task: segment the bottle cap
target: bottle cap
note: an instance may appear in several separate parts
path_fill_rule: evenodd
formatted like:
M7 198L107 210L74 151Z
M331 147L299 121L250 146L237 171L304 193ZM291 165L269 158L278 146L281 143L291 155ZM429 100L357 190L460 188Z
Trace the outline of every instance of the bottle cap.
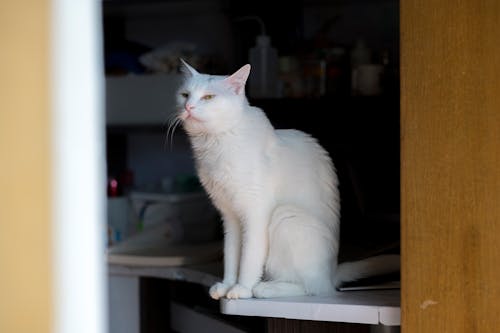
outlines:
M269 46L271 43L270 37L267 35L260 35L258 36L257 37L257 41L256 45L259 46Z

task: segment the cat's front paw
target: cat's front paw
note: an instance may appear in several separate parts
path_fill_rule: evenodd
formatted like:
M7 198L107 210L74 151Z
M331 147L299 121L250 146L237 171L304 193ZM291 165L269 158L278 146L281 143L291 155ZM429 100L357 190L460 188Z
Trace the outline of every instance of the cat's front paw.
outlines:
M236 284L227 292L226 297L229 299L251 298L252 298L253 295L251 289L245 287L239 284Z
M218 282L212 286L209 291L210 296L214 299L217 300L225 296L226 296L227 292L232 286L232 285L222 282Z

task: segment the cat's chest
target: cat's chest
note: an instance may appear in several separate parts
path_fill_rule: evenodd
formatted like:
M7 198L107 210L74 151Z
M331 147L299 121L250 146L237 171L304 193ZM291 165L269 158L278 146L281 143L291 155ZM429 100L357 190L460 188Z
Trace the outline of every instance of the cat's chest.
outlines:
M216 151L206 154L197 159L197 170L201 181L207 191L215 200L232 201L239 196L239 194L243 189L248 188L249 184L254 181L256 169L255 164L255 159L249 156L253 156L252 152L247 152L244 154L240 151L227 150L222 152Z
M198 160L197 167L200 179L209 192L225 191L226 192L231 190L234 183L239 179L238 174L241 173L242 164L229 156L218 154L213 154Z

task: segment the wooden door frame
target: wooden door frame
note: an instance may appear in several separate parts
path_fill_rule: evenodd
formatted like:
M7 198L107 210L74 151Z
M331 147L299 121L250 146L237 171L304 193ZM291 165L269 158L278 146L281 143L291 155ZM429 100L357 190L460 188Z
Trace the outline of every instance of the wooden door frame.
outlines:
M403 332L495 332L500 326L500 99L500 3L496 0L468 0L454 1L404 0L400 4L401 16L401 156L402 326Z

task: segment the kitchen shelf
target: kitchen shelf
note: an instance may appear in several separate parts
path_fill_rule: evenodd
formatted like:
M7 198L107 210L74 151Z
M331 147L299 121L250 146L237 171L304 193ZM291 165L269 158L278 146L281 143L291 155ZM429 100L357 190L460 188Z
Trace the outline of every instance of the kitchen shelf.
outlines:
M241 299L237 300L221 299L220 308L223 314L230 315L268 317L333 322L354 323L393 326L400 326L400 289L391 290L371 290L338 292L328 297L310 296L264 299ZM216 262L203 264L187 266L176 266L154 267L127 265L108 265L108 273L114 276L149 277L196 283L208 288L222 277L222 263Z
M241 299L237 300L221 299L221 310L222 314L234 315L268 317L305 320L354 323L394 326L400 326L400 290L378 290L339 292L330 297L308 296L266 299Z

